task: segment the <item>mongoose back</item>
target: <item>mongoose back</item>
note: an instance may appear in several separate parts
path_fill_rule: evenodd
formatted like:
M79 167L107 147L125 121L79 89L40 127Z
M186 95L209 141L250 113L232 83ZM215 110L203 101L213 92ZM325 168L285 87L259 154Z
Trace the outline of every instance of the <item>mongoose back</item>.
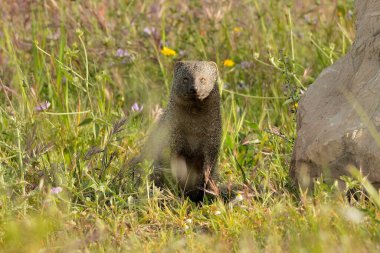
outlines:
M149 158L154 160L154 169L153 178L156 185L162 186L163 182L163 171L159 167L166 166L170 166L170 170L173 177L179 185L181 191L192 200L197 202L202 200L205 194L205 190L210 187L210 182L215 182L217 175L217 167L218 155L220 147L222 126L220 107L220 96L217 83L218 75L217 65L213 62L207 61L182 61L176 63L174 67L174 78L169 101L167 108L148 138L142 153L142 158ZM169 157L165 155L165 150L169 150Z

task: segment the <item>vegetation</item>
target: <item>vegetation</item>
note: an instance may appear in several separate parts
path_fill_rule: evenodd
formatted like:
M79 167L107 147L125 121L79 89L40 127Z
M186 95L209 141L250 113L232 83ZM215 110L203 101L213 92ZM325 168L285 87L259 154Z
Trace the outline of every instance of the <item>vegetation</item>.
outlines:
M232 252L380 252L380 200L373 190L367 197L360 187L366 180L345 178L348 190L341 192L335 186L317 182L313 193L303 193L293 184L288 173L296 130L295 115L299 98L321 71L347 52L354 37L353 1L282 0L196 1L53 1L1 1L2 16L0 20L0 250L6 252L162 252ZM150 166L146 163L146 172L138 185L125 164L138 153L147 133L167 101L171 83L173 63L183 59L199 59L215 61L219 65L224 125L220 165L221 182L241 186L242 190L229 204L219 200L199 206L181 197L173 187L159 190L148 179ZM351 195L351 187L357 187L358 191Z

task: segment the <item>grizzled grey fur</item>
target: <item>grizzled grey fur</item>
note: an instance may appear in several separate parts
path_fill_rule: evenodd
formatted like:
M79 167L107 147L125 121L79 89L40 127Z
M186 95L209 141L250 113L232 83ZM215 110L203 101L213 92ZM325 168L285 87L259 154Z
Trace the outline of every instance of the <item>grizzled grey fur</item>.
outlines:
M210 182L215 182L217 175L217 163L221 140L222 127L220 105L220 96L217 83L218 75L217 65L213 62L207 61L183 61L175 63L174 72L174 78L168 106L158 123L150 134L142 152L142 158L154 159L154 173L153 177L155 184L161 187L164 183L162 167L170 167L171 174L178 184L181 191L193 201L202 201L206 189L210 188Z

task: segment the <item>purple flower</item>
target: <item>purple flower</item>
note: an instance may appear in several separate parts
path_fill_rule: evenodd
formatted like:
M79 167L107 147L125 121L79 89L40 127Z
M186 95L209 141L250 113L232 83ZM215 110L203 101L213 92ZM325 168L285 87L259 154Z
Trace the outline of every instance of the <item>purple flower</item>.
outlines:
M132 105L131 110L134 112L141 112L143 109L143 105L140 106L142 107L139 106L137 102L136 102Z
M118 49L117 50L115 54L116 57L123 57L124 55L124 50L120 48Z
M243 69L247 69L252 67L253 63L248 61L244 61L240 63L240 67Z
M120 48L116 51L115 56L117 57L121 57L119 58L126 57L130 57L131 55L126 48L125 50L124 50Z
M35 110L39 112L47 110L51 105L52 104L48 101L44 101L46 102L40 103L37 107L36 105Z
M59 187L52 187L50 191L51 194L55 194L56 195L60 193L61 191L62 193L62 188L58 186Z
M120 61L124 64L128 63L128 64L132 63L135 59L135 55L134 54L129 52L127 49L123 49L119 48L116 52L115 55L116 57L121 58L122 58L122 61Z
M156 31L155 27L145 27L143 30L143 31L145 34L151 36L149 35L153 35L157 32Z

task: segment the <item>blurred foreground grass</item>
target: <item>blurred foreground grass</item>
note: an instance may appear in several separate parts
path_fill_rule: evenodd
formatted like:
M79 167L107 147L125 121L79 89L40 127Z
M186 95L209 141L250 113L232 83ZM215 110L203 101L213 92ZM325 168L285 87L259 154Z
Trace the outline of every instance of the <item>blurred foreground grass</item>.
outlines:
M368 198L359 190L349 199L334 186L317 183L313 195L300 194L289 179L288 172L295 129L295 112L301 94L321 71L347 52L354 37L353 1L299 1L271 0L229 1L54 1L18 1L1 1L0 38L0 250L7 252L65 252L78 251L105 252L121 251L142 252L178 251L217 252L380 252L380 208L372 198ZM213 60L219 65L224 125L223 144L220 160L220 174L223 182L243 185L244 174L249 186L231 203L225 204L220 201L199 207L177 195L172 189L152 191L148 180L137 188L128 172L123 170L127 161L138 153L148 130L166 104L171 82L173 62L183 59ZM347 189L360 185L358 181L346 178ZM120 170L125 174L122 180L117 180Z

